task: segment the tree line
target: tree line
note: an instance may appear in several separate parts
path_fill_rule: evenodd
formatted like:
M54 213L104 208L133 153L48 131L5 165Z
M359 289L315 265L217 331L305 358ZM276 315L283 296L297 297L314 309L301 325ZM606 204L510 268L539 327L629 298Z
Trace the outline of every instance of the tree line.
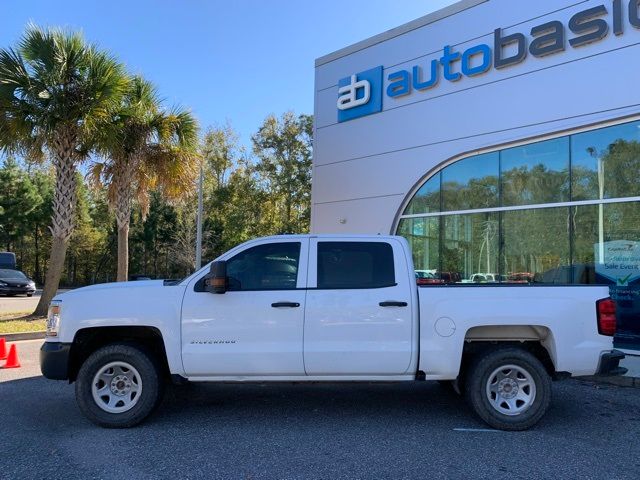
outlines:
M312 135L312 117L288 112L280 116L269 115L252 138L252 152L246 152L229 123L210 128L201 136L197 120L186 108L164 105L154 85L139 75L133 75L111 54L88 42L80 34L30 25L15 47L0 50L0 146L5 156L0 172L0 240L5 249L16 252L19 266L45 287L35 314L43 315L59 285L76 286L98 282L128 279L132 274L157 278L176 278L194 270L197 198L196 179L201 167L204 173L204 259L211 259L237 243L258 235L307 231L309 226Z

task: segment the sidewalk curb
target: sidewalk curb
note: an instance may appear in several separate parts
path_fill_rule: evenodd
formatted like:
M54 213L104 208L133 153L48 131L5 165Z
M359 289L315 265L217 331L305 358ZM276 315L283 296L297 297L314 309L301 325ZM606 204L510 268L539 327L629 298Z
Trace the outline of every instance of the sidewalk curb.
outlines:
M45 331L34 331L32 332L11 333L3 334L0 333L0 337L5 338L7 342L11 342L24 340L45 339Z
M575 379L589 382L613 385L627 387L640 388L640 378L636 377L624 376L582 376L578 377L574 377Z

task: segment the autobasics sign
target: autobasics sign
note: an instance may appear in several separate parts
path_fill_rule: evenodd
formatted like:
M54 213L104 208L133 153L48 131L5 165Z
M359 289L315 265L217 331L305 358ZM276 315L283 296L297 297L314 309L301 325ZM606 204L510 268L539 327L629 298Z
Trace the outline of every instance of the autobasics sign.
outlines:
M478 44L460 52L450 45L443 46L441 57L422 63L418 63L407 69L394 70L386 74L387 86L384 90L384 67L380 66L342 78L338 83L338 123L382 111L383 97L395 98L428 91L435 88L443 81L456 82L465 77L472 78L483 74L492 69L502 69L522 63L528 56L541 57L560 53L569 48L577 48L604 39L612 31L615 36L623 35L625 27L625 17L632 28L640 29L640 0L613 0L608 4L604 4L581 11L572 16L566 25L559 21L550 21L533 27L526 33L513 33L506 36L500 27L495 29L492 44Z

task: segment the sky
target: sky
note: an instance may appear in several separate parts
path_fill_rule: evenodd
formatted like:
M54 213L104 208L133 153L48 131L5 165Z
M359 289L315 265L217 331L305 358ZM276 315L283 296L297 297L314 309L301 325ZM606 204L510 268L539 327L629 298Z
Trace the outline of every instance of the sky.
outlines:
M191 109L204 129L229 122L238 131L242 145L249 146L251 137L267 115L292 110L297 113L313 113L314 61L319 57L452 4L455 0L230 0L107 0L13 0L10 9L5 4L0 32L0 47L14 46L30 20L41 26L58 26L82 31L88 40L110 51L124 63L132 73L141 74L156 84L167 105L179 105Z

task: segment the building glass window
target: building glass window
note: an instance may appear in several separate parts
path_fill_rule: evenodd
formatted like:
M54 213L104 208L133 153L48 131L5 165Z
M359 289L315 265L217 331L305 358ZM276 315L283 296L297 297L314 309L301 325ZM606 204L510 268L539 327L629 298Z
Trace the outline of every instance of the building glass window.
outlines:
M439 254L440 240L439 236L440 228L440 217L424 217L418 218L403 219L399 224L398 234L408 239L412 249L414 261L414 266L417 271L434 274L440 269L439 264Z
M522 281L540 283L553 283L544 277L549 272L565 268L570 265L569 226L569 208L565 207L558 208L546 208L506 211L502 213L502 236L504 244L502 259L502 271L509 281Z
M565 202L569 200L569 137L564 137L551 140L504 150L500 153L501 169L501 181L503 206L518 205L526 205Z
M442 281L425 284L462 283L617 284L640 284L640 120L598 129L465 158L447 166L426 181L408 205L399 221L397 233L407 238L412 248L417 278L422 271L435 276Z
M590 205L581 205L572 208L572 219L574 227L573 247L574 284L600 284L617 282L621 278L625 284L640 284L640 202L625 202L621 203Z
M450 211L497 207L499 203L498 185L499 171L499 153L490 153L466 158L450 165L442 170L442 185L443 211Z
M634 122L578 134L571 136L572 174L572 180L573 200L593 200L640 196L640 182L638 178L640 170L640 122Z
M438 212L440 211L440 172L430 178L425 184L423 184L405 210L404 215Z
M444 217L444 234L442 256L442 273L441 277L457 281L468 280L474 283L492 283L501 281L498 272L499 248L499 239L498 232L499 222L497 213L480 213L476 214L451 215Z

